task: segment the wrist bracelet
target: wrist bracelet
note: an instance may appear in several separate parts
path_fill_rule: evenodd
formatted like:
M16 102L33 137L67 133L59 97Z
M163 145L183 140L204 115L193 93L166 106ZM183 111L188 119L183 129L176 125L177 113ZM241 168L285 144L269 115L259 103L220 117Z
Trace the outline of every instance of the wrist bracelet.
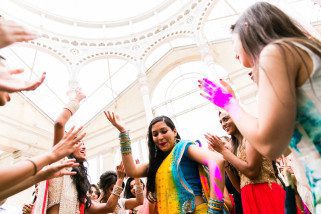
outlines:
M223 209L224 203L223 199L222 201L210 198L208 202L208 212L206 213L210 214L221 213Z
M115 185L114 186L113 190L111 194L115 195L116 196L120 197L121 194L123 190L123 188L119 186Z
M32 163L34 170L33 176L34 175L38 172L38 170L37 166L34 161L30 159L27 159L25 160L31 163Z
M156 193L151 193L153 192L148 191L146 198L147 198L149 202L153 203L157 202Z
M119 135L120 144L121 150L121 154L124 155L131 154L131 144L129 136L128 131L124 131L126 132L121 132Z
M80 105L78 101L76 100L70 100L69 103L68 102L64 108L70 111L72 115L78 110Z

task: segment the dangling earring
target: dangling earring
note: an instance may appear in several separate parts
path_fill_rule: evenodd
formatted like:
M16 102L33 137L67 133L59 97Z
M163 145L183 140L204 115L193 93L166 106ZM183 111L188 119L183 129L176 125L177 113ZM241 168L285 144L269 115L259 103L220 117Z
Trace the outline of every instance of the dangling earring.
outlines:
M155 144L155 151L154 158L156 158L157 154L157 146Z

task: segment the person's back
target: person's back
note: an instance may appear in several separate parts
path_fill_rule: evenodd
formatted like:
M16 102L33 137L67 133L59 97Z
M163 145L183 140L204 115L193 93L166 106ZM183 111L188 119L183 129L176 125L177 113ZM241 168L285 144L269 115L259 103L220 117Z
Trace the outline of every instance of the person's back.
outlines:
M309 180L310 187L314 196L314 204L316 207L317 212L321 210L321 168L320 169L321 161L321 155L320 157L321 149L320 141L321 135L321 62L321 49L320 51L320 56L305 46L297 42L293 42L294 45L307 54L303 55L303 62L310 61L311 63L307 65L307 69L309 69L309 76L302 85L298 86L296 91L297 101L297 116L295 130L290 145L294 151L294 155L302 162L305 167L305 172ZM310 60L304 59L308 56Z

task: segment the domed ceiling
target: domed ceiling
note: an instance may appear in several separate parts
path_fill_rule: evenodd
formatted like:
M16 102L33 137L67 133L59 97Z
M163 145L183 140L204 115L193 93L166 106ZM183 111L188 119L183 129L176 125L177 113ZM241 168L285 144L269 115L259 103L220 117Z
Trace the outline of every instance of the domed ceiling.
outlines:
M81 87L87 96L80 109L74 116L70 124L87 125L105 108L114 102L129 88L138 82L138 76L144 76L149 69L164 56L176 47L195 46L204 43L208 44L223 41L230 41L230 32L229 27L237 18L242 11L256 1L252 0L152 0L139 0L135 1L125 0L110 1L102 0L93 0L89 1L79 0L0 0L1 7L0 12L5 18L14 20L38 32L39 38L31 42L18 44L0 50L0 54L6 56L10 68L25 68L24 78L28 79L40 75L42 71L47 71L47 78L44 84L34 92L23 92L24 96L52 121L56 118L63 107L68 101L70 93L77 87ZM321 10L319 5L311 0L271 0L271 2L283 7L309 27L316 26L321 30ZM214 53L219 55L220 51ZM244 88L248 87L246 82ZM303 15L303 11L308 11Z

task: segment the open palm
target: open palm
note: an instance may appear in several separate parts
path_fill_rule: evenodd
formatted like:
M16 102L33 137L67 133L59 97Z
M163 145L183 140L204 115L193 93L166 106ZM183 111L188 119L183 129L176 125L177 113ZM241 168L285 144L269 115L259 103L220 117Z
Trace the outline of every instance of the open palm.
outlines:
M120 132L124 132L127 130L124 127L123 123L120 118L116 113L109 111L104 111L104 113L107 119L111 122L113 126L117 128Z
M0 90L3 91L10 92L8 93L23 91L27 91L34 90L40 86L43 82L46 76L46 73L43 73L38 79L31 81L26 81L15 77L15 75L20 74L24 72L24 70L20 69L16 69L14 70L9 70L1 71L0 69Z

